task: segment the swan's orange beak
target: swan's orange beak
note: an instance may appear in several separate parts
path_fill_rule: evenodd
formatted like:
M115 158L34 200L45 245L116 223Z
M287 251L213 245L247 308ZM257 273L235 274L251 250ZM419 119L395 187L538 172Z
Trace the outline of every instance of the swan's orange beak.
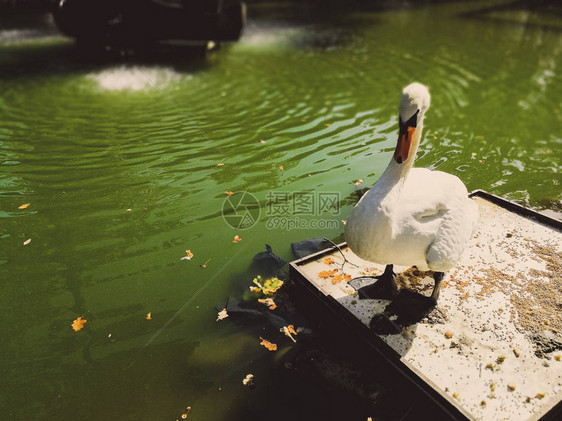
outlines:
M408 126L404 126L400 125L400 129L399 136L396 148L393 157L395 161L399 164L401 164L407 160L409 156L413 138L416 127Z

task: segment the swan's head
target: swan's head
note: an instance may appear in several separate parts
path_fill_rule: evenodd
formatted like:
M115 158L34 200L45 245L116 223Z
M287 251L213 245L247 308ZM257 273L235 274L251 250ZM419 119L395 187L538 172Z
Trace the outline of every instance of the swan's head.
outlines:
M394 159L398 164L402 164L410 157L410 153L417 129L423 120L425 112L429 107L430 103L430 96L427 87L417 82L406 86L403 90L399 108L399 137L397 146L394 155ZM415 141L419 141L419 136L417 136Z

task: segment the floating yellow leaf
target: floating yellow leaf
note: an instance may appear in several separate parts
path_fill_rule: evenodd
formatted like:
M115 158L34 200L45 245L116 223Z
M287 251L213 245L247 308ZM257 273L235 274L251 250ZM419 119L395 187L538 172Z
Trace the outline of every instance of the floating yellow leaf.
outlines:
M26 209L29 205L30 207L30 203L25 203L27 204L24 204L18 207L18 209Z
M25 246L27 245L31 242L31 238L28 239L23 242L24 247Z
M352 183L357 186L362 184L364 180L362 179L357 180L359 181Z
M253 279L253 283L259 288L255 288L249 287L254 292L261 292L266 295L270 295L274 293L283 285L283 281L282 281L275 277L263 281L260 275Z
M253 374L249 374L242 380L243 385L248 386L250 387L254 385L254 376Z
M232 195L235 194L231 191L226 191L225 193L228 195Z
M264 140L260 140L261 145L262 144L265 144L267 142Z
M217 320L216 321L222 320L228 317L230 317L229 316L227 312L226 308L223 308L218 314Z
M270 309L268 310L273 310L277 307L275 303L272 298L267 298L263 299L258 299L258 302L265 305Z
M261 337L260 336L261 343L260 341L260 345L262 345L266 348L271 351L273 351L277 350L277 345L266 340Z
M233 241L232 239L232 243L236 243L242 240L241 237L240 237L237 235L235 235Z
M146 320L152 320L151 313L150 311L146 316Z
M330 265L334 263L334 262L333 258L329 257L325 257L323 260L324 264Z
M80 316L81 317L79 317L73 321L72 326L73 330L78 331L82 329L87 321Z
M183 257L179 260L191 260L193 257L194 256L192 252L190 251L192 250L186 250L185 253L186 251L186 256Z
M294 330L294 325L290 324L292 325L288 325L287 327L289 331L290 332L295 335L297 335L297 333L295 329Z
M283 333L288 337L294 342L296 342L297 341L293 338L292 333L288 326L284 326L279 330ZM293 330L294 332L294 329Z
M187 408L186 412L181 415L182 420L183 419L186 419L189 414L190 410L191 412L191 407L187 407Z
M284 166L279 166L280 171L281 170L284 170Z
M222 163L218 163L220 164L217 164L217 166L223 166L226 164Z

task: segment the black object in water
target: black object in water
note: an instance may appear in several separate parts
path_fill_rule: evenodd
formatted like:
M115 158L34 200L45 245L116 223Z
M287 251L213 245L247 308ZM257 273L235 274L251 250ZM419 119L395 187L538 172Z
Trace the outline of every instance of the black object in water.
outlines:
M273 271L282 267L287 263L284 260L278 256L274 254L270 245L266 244L265 246L266 250L258 253L254 256L253 260L255 264Z
M333 246L334 245L324 238L318 239L311 239L293 243L292 242L291 246L293 253L297 259L302 258L314 253L325 249Z

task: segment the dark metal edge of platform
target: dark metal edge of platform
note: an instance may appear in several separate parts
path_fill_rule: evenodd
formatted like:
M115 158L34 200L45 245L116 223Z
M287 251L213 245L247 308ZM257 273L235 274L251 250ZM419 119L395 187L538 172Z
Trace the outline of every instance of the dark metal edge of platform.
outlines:
M309 292L314 298L318 300L333 313L339 317L352 331L356 333L359 339L367 345L383 360L389 365L391 369L407 381L426 397L432 401L436 407L440 409L444 416L452 420L469 420L474 418L448 396L440 393L437 386L416 369L411 366L408 362L403 360L399 354L376 335L372 334L367 326L349 312L338 302L332 296L326 295L310 283L299 267L311 261L336 251L338 248L332 247L297 260L290 263L290 278ZM346 247L346 243L340 243L338 247Z
M379 337L371 332L359 319L354 316L332 297L325 294L309 282L299 267L309 262L320 258L337 250L336 246L329 248L290 262L290 278L299 284L333 313L338 316L357 334L359 339L365 343L380 357L387 362L394 372L398 373L439 408L449 419L458 420L474 419L472 415L446 394L440 392L438 387L422 373L411 365ZM468 197L480 197L511 212L540 223L562 232L562 222L510 201L482 190L473 190ZM538 417L541 421L549 421L559 419L562 414L562 400ZM346 242L337 245L341 248L347 247Z
M492 203L526 218L541 223L562 232L562 221L558 220L525 207L521 205L490 193L480 189L472 191L469 195L469 197L480 197L487 200Z

